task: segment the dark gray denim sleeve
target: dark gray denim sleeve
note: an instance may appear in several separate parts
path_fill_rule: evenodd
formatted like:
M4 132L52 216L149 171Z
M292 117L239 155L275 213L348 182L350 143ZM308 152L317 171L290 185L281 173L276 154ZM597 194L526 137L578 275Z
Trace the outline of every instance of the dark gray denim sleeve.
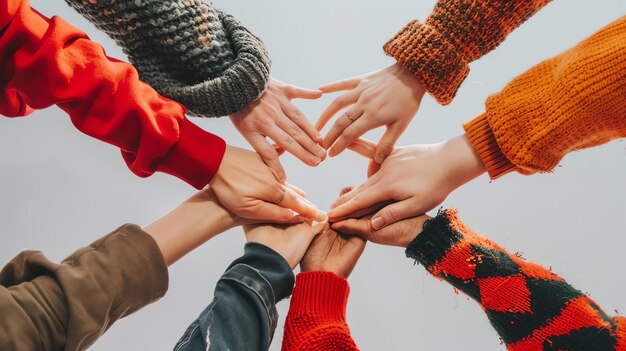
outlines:
M216 285L213 301L187 329L174 348L175 351L216 350L268 350L277 324L278 316L275 304L291 295L295 279L291 268L284 258L268 247L257 243L248 243L245 247L243 256L233 261Z

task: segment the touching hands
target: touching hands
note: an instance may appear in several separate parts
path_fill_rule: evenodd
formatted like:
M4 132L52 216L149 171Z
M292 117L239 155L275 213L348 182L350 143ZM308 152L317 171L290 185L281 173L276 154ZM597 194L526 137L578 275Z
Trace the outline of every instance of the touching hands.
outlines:
M324 222L312 225L308 222L294 224L270 224L244 225L243 228L248 242L256 242L269 247L281 255L288 262L292 269L296 267L301 260L314 237L328 224Z
M396 148L380 166L370 163L369 178L365 183L340 197L332 206L329 216L330 222L337 222L347 218L363 215L363 210L384 207L371 217L372 230L379 230L400 220L421 215L441 204L450 192L485 172L484 166L465 135L462 135L442 143L429 145L418 145ZM353 144L350 148L366 157L371 157L374 152L375 144L361 139Z
M316 125L317 130L321 130L333 116L343 109L349 107L346 112L339 117L324 138L322 144L325 149L330 149L329 154L332 158L345 150L349 145L370 130L383 126L388 128L378 143L372 158L379 164L391 153L397 141L417 112L425 91L418 79L409 71L397 63L382 70L365 75L336 82L320 88L325 94L341 91L348 91L335 99L321 115Z
M322 232L314 238L300 263L301 272L314 271L327 271L346 278L350 275L365 248L366 241L363 237L354 235L345 235L334 230L327 225L323 228Z
M373 243L390 246L407 247L422 230L424 223L432 217L425 215L424 215L401 220L387 226L379 230L374 230L371 223L371 216L360 218L350 218L333 224L332 229L347 235L357 235Z
M258 153L268 166L275 171L280 181L284 181L287 177L279 159L279 151L267 141L266 137L271 138L280 148L289 152L309 166L316 166L326 157L326 151L318 144L323 140L321 136L300 110L291 103L292 99L300 98L305 99L316 99L322 96L322 92L298 87L282 82L272 78L262 96L245 109L231 116L231 121L243 136Z
M324 221L327 217L325 212L319 210L304 197L304 192L292 185L281 182L277 174L263 162L257 153L231 146L227 146L223 159L216 174L209 184L222 205L236 215L248 219L269 221L282 223L297 220L299 214L303 217L318 221Z

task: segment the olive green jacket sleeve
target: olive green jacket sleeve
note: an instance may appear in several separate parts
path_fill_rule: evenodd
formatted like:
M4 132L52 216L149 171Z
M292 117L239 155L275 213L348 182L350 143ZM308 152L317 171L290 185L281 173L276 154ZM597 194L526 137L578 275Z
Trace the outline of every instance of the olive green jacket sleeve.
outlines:
M117 320L132 313L163 296L168 288L168 276L167 267L156 243L151 237L137 226L127 224L89 245L76 251L58 265L50 261L39 251L26 250L17 255L0 272L0 350L6 351L51 350L85 350Z

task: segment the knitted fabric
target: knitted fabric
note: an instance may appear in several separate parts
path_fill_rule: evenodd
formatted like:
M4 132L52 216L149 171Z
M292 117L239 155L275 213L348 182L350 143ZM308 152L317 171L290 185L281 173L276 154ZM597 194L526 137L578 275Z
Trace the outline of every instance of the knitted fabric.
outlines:
M570 285L557 275L537 264L525 261L469 229L459 219L456 210L445 210L424 224L423 232L406 248L407 256L415 259L425 266L434 276L449 283L481 304L491 323L510 351L535 351L562 350L575 351L592 350L597 351L626 350L626 319L622 317L610 317L590 298Z
M438 0L433 11L424 23L413 20L384 45L384 51L397 60L400 64L414 73L426 90L441 104L445 105L451 102L461 84L469 72L469 63L480 58L498 46L508 35L549 2L551 0L488 0L484 1L466 0Z
M253 35L233 17L209 6L201 0L65 0L69 4L112 38L120 45L140 74L141 79L153 86L158 92L185 105L189 113L196 116L213 117L228 115L242 110L263 93L269 78L271 62L261 40Z
M537 65L513 80L499 93L489 97L486 103L486 112L465 125L465 131L484 164L491 178L495 179L512 171L527 174L552 171L568 152L600 145L618 138L626 137L626 15L612 23L570 49Z
M328 351L359 350L351 337L346 320L346 308L349 292L349 287L346 279L329 272L304 272L297 275L295 288L291 300L289 311L285 323L282 350L287 351L303 350Z

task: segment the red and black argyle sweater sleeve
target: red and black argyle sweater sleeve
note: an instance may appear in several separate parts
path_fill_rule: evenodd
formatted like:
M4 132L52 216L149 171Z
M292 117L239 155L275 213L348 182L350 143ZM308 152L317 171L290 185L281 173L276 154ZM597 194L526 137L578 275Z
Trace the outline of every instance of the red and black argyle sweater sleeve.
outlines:
M445 210L426 223L422 232L406 249L407 256L415 259L425 266L434 276L449 283L481 304L490 321L509 350L520 351L589 351L626 350L626 319L622 317L610 317L590 298L567 283L564 279L535 263L525 261L489 240L475 233L460 221L456 210Z

